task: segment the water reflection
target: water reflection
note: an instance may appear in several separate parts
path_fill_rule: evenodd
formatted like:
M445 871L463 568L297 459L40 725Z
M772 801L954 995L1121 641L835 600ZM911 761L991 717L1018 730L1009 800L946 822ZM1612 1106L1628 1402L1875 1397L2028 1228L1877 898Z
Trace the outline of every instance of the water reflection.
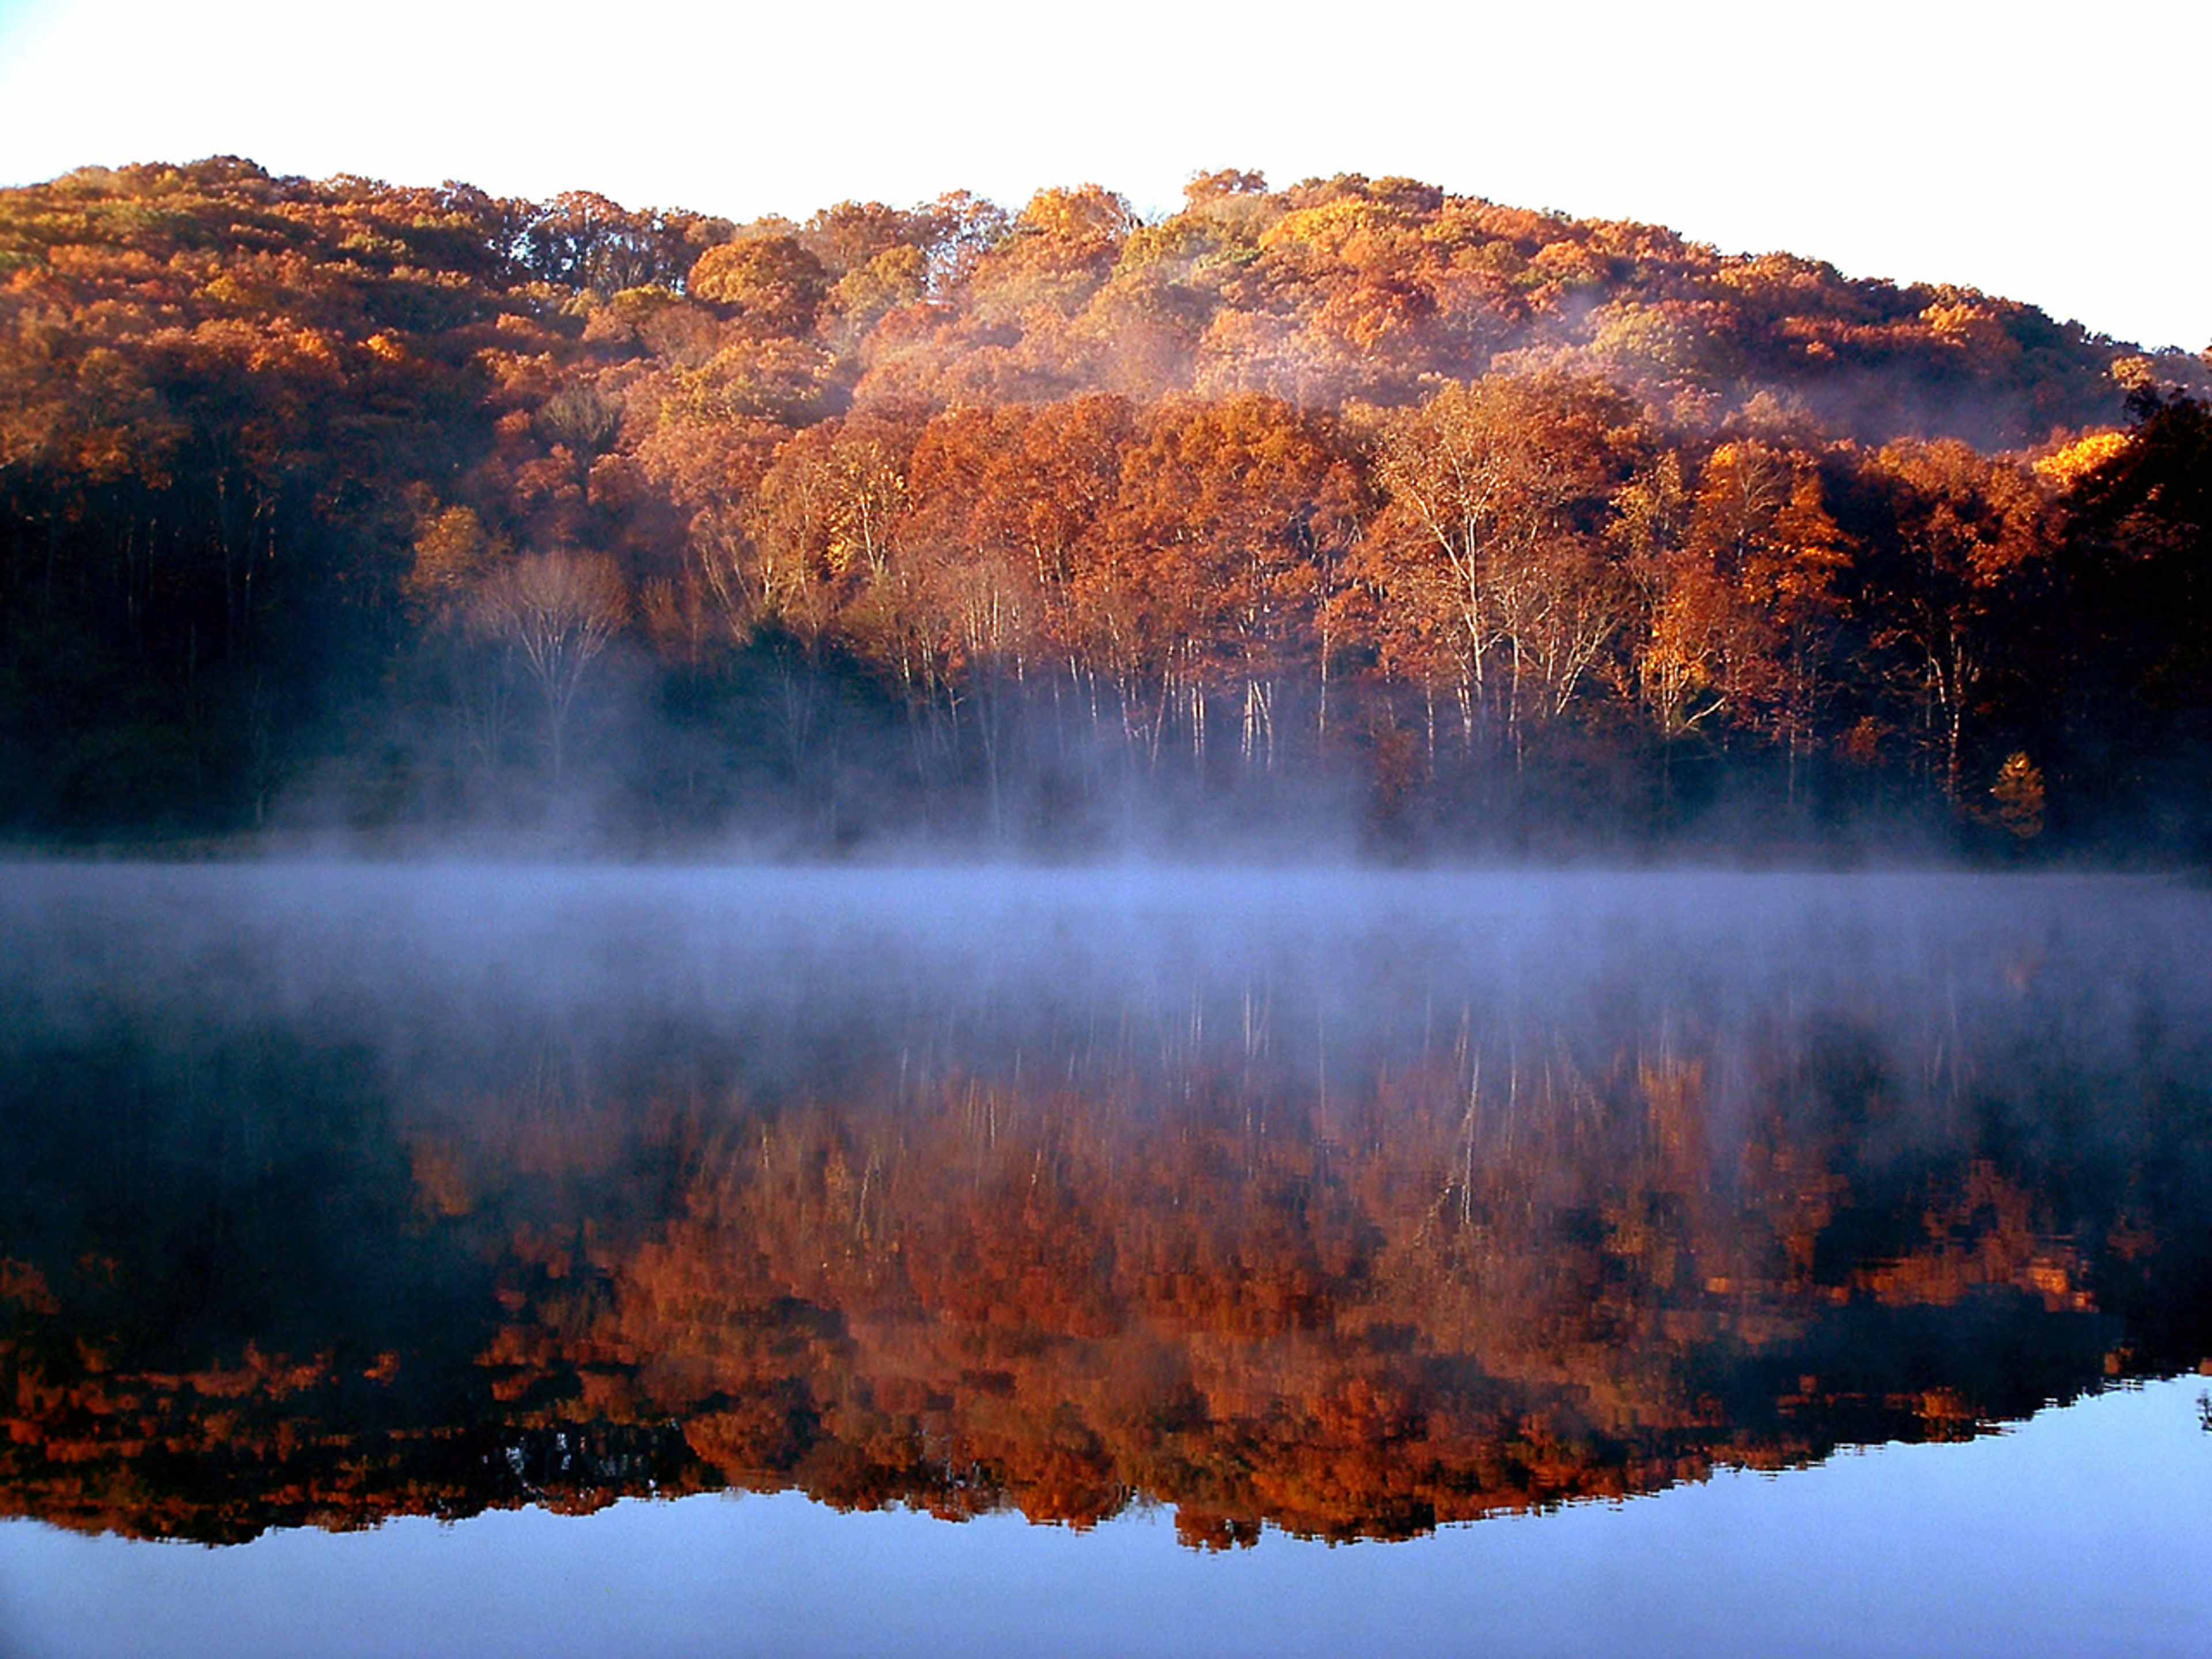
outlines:
M69 1528L228 1542L267 1529L741 1487L959 1517L1005 1510L1083 1528L1141 1502L1168 1504L1188 1544L1246 1545L1269 1526L1316 1538L1404 1537L1454 1521L1656 1490L1724 1468L1790 1468L1859 1442L1960 1439L2118 1379L2194 1370L2212 1349L2212 1098L2203 894L2154 882L2043 880L441 872L17 870L0 890L12 952L0 1049L0 1505Z

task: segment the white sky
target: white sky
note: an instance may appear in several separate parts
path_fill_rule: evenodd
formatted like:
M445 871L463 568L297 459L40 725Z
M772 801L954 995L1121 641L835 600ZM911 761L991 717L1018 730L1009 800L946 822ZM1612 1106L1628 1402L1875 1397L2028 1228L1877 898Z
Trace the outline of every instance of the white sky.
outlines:
M593 4L405 0L356 8L299 0L0 0L0 183L33 182L79 165L242 154L281 173L356 173L410 184L460 179L503 195L593 188L630 205L682 206L744 218L857 198L908 204L962 186L1017 208L1040 185L1102 182L1150 212L1173 207L1193 172L1256 167L1277 185L1340 172L1395 173L1510 204L1661 222L1729 252L1787 248L1863 276L1970 284L2148 345L2212 346L2212 227L2203 180L2212 137L2197 88L2212 49L2212 3L2128 0L2062 6L2045 0L1869 0L1814 7L1784 0L1597 0L1550 9L1532 0L1340 0L1335 5L1144 0L1081 7L976 0Z

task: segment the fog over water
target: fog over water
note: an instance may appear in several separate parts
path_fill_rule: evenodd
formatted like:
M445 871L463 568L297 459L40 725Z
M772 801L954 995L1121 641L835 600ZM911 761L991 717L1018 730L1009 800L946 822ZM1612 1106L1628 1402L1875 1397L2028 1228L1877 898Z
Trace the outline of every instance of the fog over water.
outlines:
M1877 1136L1955 1134L1970 1103L2045 1102L2049 1078L2138 1097L2147 1073L2202 1061L2212 990L2197 959L2207 896L2163 878L1115 869L682 870L304 863L283 866L20 866L0 884L0 926L14 945L0 973L14 1038L168 1047L279 1029L289 1043L372 1060L405 1117L550 1074L599 1098L666 1095L677 1075L696 1095L896 1106L951 1078L1111 1088L1117 1110L1140 1119L1224 1074L1265 1109L1321 1106L1412 1066L1440 1089L1493 1107L1570 1068L1599 1079L1675 1053L1702 1057L1705 1127L1717 1156L1773 1103L1760 1069L1845 1032L1882 1070Z
M1667 1019L1804 1018L1824 1010L1875 1021L1890 1041L1923 1047L1957 1026L2039 1024L2045 1038L2098 1048L2204 1011L2205 978L2195 957L2208 897L2183 882L2157 877L1502 872L1119 868L683 869L305 862L275 866L17 866L0 878L0 918L14 946L0 974L13 1008L60 1030L103 1018L283 1018L317 1036L404 1049L431 1036L472 1044L538 1019L577 1039L617 1041L640 1022L671 1021L784 1043L900 1043L939 1024L960 1038L968 1063L1008 1063L1018 1041L1098 1042L1098 1020L1199 1042L1223 1005L1260 1010L1256 1048L1295 1053L1312 1026L1383 1052L1467 1016L1483 1034L1609 1022L1655 1038Z

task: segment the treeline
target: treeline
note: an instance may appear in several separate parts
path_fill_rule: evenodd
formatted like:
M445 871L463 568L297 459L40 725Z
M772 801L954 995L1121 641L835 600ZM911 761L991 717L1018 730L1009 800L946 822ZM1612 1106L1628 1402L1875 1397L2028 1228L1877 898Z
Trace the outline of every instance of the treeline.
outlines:
M682 840L750 827L810 848L912 835L1081 848L1153 825L1291 823L1326 802L1355 840L1408 848L1824 840L1876 823L1967 845L2200 852L2212 830L2206 364L2130 349L1975 292L1856 281L1790 257L1727 258L1650 226L1568 220L1355 175L1275 191L1246 173L1196 179L1180 213L1148 223L1101 189L1043 191L1018 215L960 194L911 210L846 202L799 223L632 211L585 194L540 204L342 179L311 184L228 161L73 175L0 196L0 763L11 834L78 837L319 827L391 832L590 823L611 839Z

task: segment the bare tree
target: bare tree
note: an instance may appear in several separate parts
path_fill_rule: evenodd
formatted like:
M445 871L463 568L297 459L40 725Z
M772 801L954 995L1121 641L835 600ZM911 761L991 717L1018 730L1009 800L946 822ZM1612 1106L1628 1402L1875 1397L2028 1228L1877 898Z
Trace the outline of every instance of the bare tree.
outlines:
M629 615L628 589L614 561L604 555L556 551L525 556L501 568L483 581L474 595L474 617L478 626L518 651L544 701L556 781L563 776L569 715L585 676Z

